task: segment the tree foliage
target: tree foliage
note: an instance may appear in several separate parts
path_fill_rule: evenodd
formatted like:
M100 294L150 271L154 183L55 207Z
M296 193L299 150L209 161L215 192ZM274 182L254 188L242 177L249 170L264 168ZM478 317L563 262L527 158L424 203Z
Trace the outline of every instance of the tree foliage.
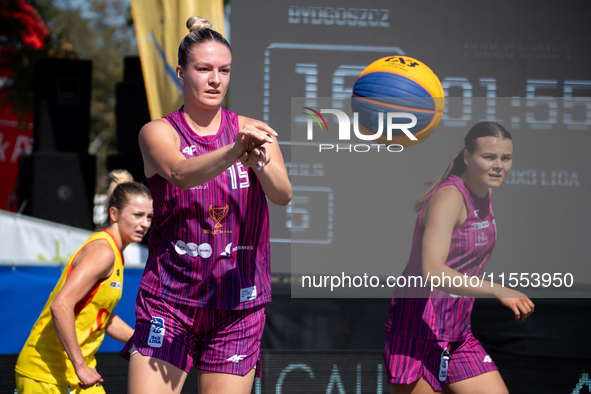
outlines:
M22 121L26 117L30 118L33 98L34 65L37 59L47 56L53 50L48 30L36 10L24 0L0 0L0 71L3 77L1 86L0 105L10 104Z
M104 173L106 156L115 151L115 84L123 79L123 57L137 54L137 45L133 28L130 23L129 0L0 0L0 67L13 71L12 80L8 85L8 97L15 111L24 114L31 110L33 104L34 84L34 69L36 60L42 57L70 57L93 60L92 80L91 119L89 134L91 142L89 149L90 153L97 154L99 173Z

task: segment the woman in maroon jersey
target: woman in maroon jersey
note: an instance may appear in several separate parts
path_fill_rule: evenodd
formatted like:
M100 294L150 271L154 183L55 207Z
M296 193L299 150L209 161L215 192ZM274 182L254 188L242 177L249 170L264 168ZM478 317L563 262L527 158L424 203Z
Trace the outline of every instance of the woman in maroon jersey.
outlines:
M443 391L457 393L508 393L505 385L494 363L470 330L470 316L475 296L494 297L513 312L516 319L524 320L534 311L534 303L523 293L481 280L496 241L496 226L490 198L491 189L500 186L511 167L513 147L512 135L501 125L493 122L481 122L472 127L464 140L465 146L453 159L439 179L417 200L415 208L418 213L410 259L402 275L421 276L428 281L426 288L397 289L392 300L386 327L387 334L384 355L392 393L431 393ZM479 278L478 287L469 286L473 281L465 281L463 276Z
M180 44L177 76L184 88L184 105L180 110L149 123L142 128L139 139L144 162L144 169L154 200L154 218L148 258L136 304L136 330L122 353L130 358L128 393L179 393L192 366L199 370L199 393L249 393L256 373L260 373L260 342L265 321L264 304L270 301L270 246L267 198L275 204L287 205L291 198L291 186L276 139L277 134L265 123L237 115L221 107L230 79L232 53L228 42L203 18L193 17L186 22L190 32Z

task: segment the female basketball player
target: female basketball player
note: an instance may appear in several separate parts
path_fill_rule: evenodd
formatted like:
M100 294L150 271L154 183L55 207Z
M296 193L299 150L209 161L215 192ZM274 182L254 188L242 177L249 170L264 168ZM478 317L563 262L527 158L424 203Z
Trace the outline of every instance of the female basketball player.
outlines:
M264 305L271 297L269 254L270 245L267 200L284 206L291 200L291 187L280 150L274 139L278 135L264 123L240 116L222 108L222 101L228 88L232 59L231 49L227 41L203 18L193 17L186 22L190 32L180 43L176 74L184 89L184 105L180 110L145 125L139 133L145 172L155 203L154 227L150 241L150 252L136 303L136 330L122 354L130 357L128 393L179 393L192 366L198 369L199 393L250 393L255 373L260 371L260 341L265 320Z
M16 366L16 381L18 393L82 393L106 393L100 383L104 380L96 370L95 354L103 340L105 332L117 341L126 342L133 333L133 329L112 312L121 297L123 278L123 252L130 243L141 241L150 226L153 212L149 190L144 186L135 182L127 171L115 171L110 174L112 178L108 193L107 210L108 216L106 229L91 236L69 260L20 354Z
M432 277L451 277L452 282L447 282L431 292L418 289L399 290L392 301L386 326L387 335L384 356L393 393L431 393L443 391L457 393L507 393L506 387L496 367L481 345L472 335L470 328L470 316L475 296L495 297L515 314L516 320L524 320L534 311L534 303L522 293L484 281L482 287L472 287L467 283L459 287L451 285L454 277L473 276L482 277L496 239L496 228L490 197L491 189L500 186L511 167L513 143L510 133L501 125L493 122L482 122L473 126L465 138L465 147L454 158L444 173L417 201L415 207L418 212L410 258L403 275L419 275L430 279L427 285L440 283Z

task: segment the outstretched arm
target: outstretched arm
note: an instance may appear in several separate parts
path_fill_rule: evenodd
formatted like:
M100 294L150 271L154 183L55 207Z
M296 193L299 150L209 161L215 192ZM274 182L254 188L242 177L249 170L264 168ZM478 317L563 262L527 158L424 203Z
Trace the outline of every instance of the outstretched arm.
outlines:
M204 183L214 178L225 171L241 157L243 153L263 144L273 144L273 139L266 132L253 127L240 129L234 143L225 146L209 153L187 159L179 150L180 142L178 135L171 125L165 119L157 119L145 125L141 130L139 136L139 142L144 162L145 176L150 177L157 173L179 188L185 190Z

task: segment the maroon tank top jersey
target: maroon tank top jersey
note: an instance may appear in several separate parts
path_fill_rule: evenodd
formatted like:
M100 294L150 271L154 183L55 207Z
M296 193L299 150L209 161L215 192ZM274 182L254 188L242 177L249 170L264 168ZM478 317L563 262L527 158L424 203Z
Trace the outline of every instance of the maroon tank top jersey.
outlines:
M187 190L181 190L157 174L148 179L154 206L154 216L149 242L149 256L140 286L144 290L168 300L191 306L214 309L232 310L248 308L271 301L269 223L266 197L254 172L237 161L228 169L210 181ZM202 137L193 132L187 123L182 109L165 117L178 133L180 140L180 150L187 159L208 153L233 143L239 128L238 117L235 113L222 109L221 125L216 135Z
M462 341L470 331L470 316L474 302L474 298L455 296L435 289L431 292L429 287L423 288L416 287L412 288L397 289L392 300L386 327L387 331L406 336L441 341ZM453 174L435 190L442 187L452 185L460 191L468 207L468 217L461 226L453 230L449 253L445 264L462 274L482 278L494 246L496 238L496 227L489 193L481 199L467 188L462 179ZM403 273L406 276L418 276L422 274L421 260L421 248L425 228L421 220L426 201L417 216L410 259ZM431 275L441 276L441 272L432 272Z

